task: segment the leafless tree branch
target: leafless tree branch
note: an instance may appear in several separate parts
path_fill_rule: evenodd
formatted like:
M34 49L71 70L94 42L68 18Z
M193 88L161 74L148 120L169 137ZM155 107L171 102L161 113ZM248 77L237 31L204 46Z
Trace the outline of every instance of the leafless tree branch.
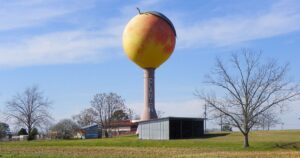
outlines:
M245 136L244 147L249 147L248 138L248 134L253 126L259 123L259 118L271 110L287 102L297 99L300 94L300 90L299 85L286 79L288 68L288 64L281 66L275 61L273 60L266 62L261 61L262 52L255 52L249 49L243 49L240 53L232 54L230 62L232 65L228 67L217 57L215 69L213 73L207 77L206 83L212 86L215 86L218 91L218 98L215 94L201 93L197 92L196 95L206 102L212 108L224 114L229 118L231 125L238 128L243 134Z
M47 124L52 118L49 113L48 111L50 107L51 103L48 99L43 96L42 92L39 91L37 87L33 86L35 87L27 88L22 94L18 94L14 96L11 100L6 103L6 111L5 113L7 117L7 119L11 119L15 121L15 123L22 125L26 127L27 127L28 133L30 136L31 130L35 127L40 127L44 124Z

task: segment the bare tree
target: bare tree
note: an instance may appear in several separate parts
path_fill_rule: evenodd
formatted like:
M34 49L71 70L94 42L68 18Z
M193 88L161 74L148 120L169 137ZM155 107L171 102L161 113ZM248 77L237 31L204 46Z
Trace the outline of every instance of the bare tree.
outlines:
M223 127L225 124L229 124L227 123L228 121L228 117L225 117L227 116L223 113L219 111L215 111L212 115L212 119L214 119L216 123L220 126L220 131L223 131Z
M160 110L157 110L156 113L157 113L157 117L160 118L164 117L165 112Z
M73 138L76 134L76 132L78 132L80 128L73 120L69 119L62 119L64 120L60 120L57 124L53 125L50 129L51 131L56 133L55 137L59 139L69 139Z
M92 125L92 124L97 122L97 120L96 115L97 117L97 112L92 108L88 108L86 109L85 109L78 114L73 116L72 117L72 118L78 125L82 127L85 126Z
M16 123L22 126L26 126L29 136L34 127L40 127L44 125L42 124L46 124L52 119L48 111L51 103L49 102L47 98L44 97L42 92L39 91L37 87L33 86L35 87L27 88L22 94L18 94L14 96L11 100L7 102L6 107L6 114L8 119L12 119Z
M270 130L270 128L275 126L281 123L280 119L279 119L278 115L275 111L271 109L272 110L269 110L261 114L258 118L258 122L257 126L262 128L262 130Z
M112 120L116 121L125 120L129 120L132 118L131 114L132 110L130 109L119 109L121 110L117 110L113 113L112 118Z
M127 111L128 118L131 120L135 119L134 118L135 113L134 112L131 108L127 108L126 112Z
M124 110L125 108L124 99L120 96L115 93L99 93L94 96L91 102L92 107L96 112L98 119L98 121L101 126L105 131L107 137L110 132L110 130L112 119L113 114L118 110Z
M249 147L249 142L248 135L252 127L258 123L259 116L272 108L283 106L288 101L294 100L300 93L299 86L286 79L288 65L279 66L277 62L273 60L267 61L265 62L261 60L261 53L257 53L247 49L243 49L241 53L232 55L231 59L228 63L232 64L229 68L218 58L217 58L214 72L207 76L207 80L206 83L214 87L219 92L205 93L198 93L198 96L206 102L212 108L226 115L229 119L230 125L239 129L244 136L244 147Z

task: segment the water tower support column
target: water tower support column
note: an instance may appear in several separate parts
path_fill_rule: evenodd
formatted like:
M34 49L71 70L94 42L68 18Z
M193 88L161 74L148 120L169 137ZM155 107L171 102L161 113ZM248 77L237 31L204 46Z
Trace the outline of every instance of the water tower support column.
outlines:
M145 69L144 70L144 109L143 114L141 118L142 120L146 120L155 119L157 118L157 114L155 108L155 69L153 68L147 68Z

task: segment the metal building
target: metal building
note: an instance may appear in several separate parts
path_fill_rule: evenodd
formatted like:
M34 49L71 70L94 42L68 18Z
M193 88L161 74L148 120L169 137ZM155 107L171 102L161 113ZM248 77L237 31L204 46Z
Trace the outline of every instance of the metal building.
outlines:
M100 129L99 125L95 124L87 126L81 128L80 132L81 134L81 138L84 139L100 138L101 138L101 127Z
M194 118L172 117L167 117L165 118L156 119L145 121L140 121L138 127L139 139L146 139L161 140L178 139L199 138L204 135L204 119L200 118Z

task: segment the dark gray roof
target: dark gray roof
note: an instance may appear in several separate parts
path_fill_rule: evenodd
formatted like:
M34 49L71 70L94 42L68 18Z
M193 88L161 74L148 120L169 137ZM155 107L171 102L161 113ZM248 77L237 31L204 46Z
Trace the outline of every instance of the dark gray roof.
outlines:
M163 117L165 118L152 119L150 120L140 121L137 123L144 123L151 122L155 122L167 120L191 120L200 121L204 120L204 118L200 118L186 117Z

